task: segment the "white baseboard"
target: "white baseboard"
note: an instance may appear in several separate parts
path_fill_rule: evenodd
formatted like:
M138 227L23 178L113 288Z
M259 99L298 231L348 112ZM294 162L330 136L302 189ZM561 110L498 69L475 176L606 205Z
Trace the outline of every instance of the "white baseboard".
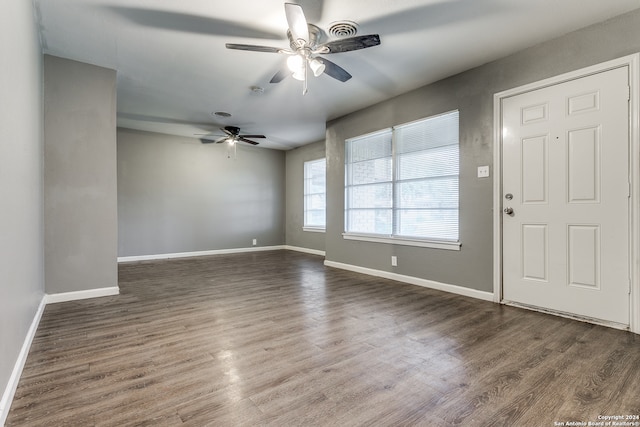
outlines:
M13 370L0 401L0 425L4 425L20 379L24 367L26 362L30 347L35 336L38 326L46 305L45 296L42 299L35 314L22 346Z
M289 250L317 255L324 256L326 255L325 251L318 250L307 248L294 246L286 245L285 244L284 249Z
M72 301L107 296L119 295L119 286L114 287L109 287L86 290L52 294L46 294L44 298L45 303L48 304Z
M177 258L194 257L212 255L229 254L251 252L277 250L285 249L285 245L278 245L276 246L250 247L214 250L199 251L175 253L170 253L150 255L132 256L125 256L117 258L118 263L153 260L170 259Z
M379 270L331 261L325 260L324 265L330 267L342 269L369 275L398 281L433 289L470 297L482 300L494 302L493 293L477 290L456 285L447 284L425 279Z

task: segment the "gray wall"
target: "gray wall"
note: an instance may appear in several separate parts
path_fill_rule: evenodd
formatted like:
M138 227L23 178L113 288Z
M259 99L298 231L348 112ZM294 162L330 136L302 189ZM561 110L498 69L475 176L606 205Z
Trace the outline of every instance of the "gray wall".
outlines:
M42 165L43 159L42 58L31 1L9 0L0 2L0 56L2 60L0 67L0 199L3 205L0 214L0 395L4 393L27 333L44 293L43 252L43 186ZM0 425L8 412L7 408L0 408Z
M325 251L325 233L303 231L304 217L304 162L312 160L320 159L325 157L325 141L320 141L291 150L286 152L286 244L292 246L322 251Z
M492 292L492 179L476 179L476 166L492 165L493 121L493 93L640 51L640 10L630 13L533 47L508 57L438 82L333 121L327 127L328 206L326 250L327 260L382 270ZM460 252L343 240L344 196L344 139L454 109L460 109L461 170L460 175L460 235L462 247ZM390 255L398 255L398 267L391 268Z
M44 64L45 150L44 174L45 190L44 196L45 222L45 263L46 293L51 294L117 286L117 213L116 156L116 71L47 55Z
M197 139L156 134L125 129L118 129L118 200L119 234L118 255L122 257L252 247L252 239L257 238L257 246L284 245L284 220L285 152L238 144L236 159L228 158L226 144L201 144Z

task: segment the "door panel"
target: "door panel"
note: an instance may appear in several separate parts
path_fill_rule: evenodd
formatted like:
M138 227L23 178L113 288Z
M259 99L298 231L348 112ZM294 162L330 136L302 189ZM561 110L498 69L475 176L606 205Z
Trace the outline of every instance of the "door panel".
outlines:
M522 173L521 177L522 183L522 200L524 204L533 203L547 203L548 199L547 195L548 191L547 185L548 181L547 174L548 169L547 142L547 135L528 138L522 140L522 158L527 160L522 165Z
M591 127L586 129L570 130L568 134L568 159L569 203L598 203L600 190L600 148L599 127Z
M529 280L535 280L548 281L548 272L547 268L548 262L548 240L547 225L543 224L523 224L522 231L522 264L523 268L522 277Z
M568 259L569 285L576 286L588 287L599 290L600 286L599 270L600 262L600 251L599 226L575 225L568 226Z
M502 107L503 139L502 151L503 207L513 209L503 214L503 300L628 325L629 321L629 166L628 67L623 67L503 99Z

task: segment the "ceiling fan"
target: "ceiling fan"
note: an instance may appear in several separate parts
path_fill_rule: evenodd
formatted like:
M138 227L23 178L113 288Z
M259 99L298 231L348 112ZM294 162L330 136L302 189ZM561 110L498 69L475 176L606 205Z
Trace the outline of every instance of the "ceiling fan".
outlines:
M303 82L303 94L307 94L307 77L309 68L316 77L324 73L342 82L349 80L352 76L343 68L319 55L347 52L376 46L380 44L380 39L378 34L350 37L318 44L321 31L317 26L308 23L301 5L290 3L285 3L285 13L289 28L287 34L291 49L285 49L267 46L227 43L226 48L230 49L263 52L268 53L278 53L288 55L287 62L287 67L277 72L269 83L278 83L290 74L295 78Z
M260 144L247 138L266 138L265 135L244 135L240 134L240 128L233 126L226 126L220 129L225 135L220 138L216 139L201 138L201 143L221 143L226 142L231 145L234 145L238 142L242 142L254 145Z

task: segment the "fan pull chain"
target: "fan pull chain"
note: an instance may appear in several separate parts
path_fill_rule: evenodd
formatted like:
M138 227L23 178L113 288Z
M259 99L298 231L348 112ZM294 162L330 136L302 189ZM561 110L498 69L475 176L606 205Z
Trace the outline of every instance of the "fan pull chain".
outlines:
M308 70L309 66L307 62L309 61L305 60L304 67L304 73L303 88L303 92L302 93L304 97L308 91Z
M232 154L233 156L233 160L236 160L237 158L237 143L232 143L234 144L227 144L227 158L230 159L232 158Z

